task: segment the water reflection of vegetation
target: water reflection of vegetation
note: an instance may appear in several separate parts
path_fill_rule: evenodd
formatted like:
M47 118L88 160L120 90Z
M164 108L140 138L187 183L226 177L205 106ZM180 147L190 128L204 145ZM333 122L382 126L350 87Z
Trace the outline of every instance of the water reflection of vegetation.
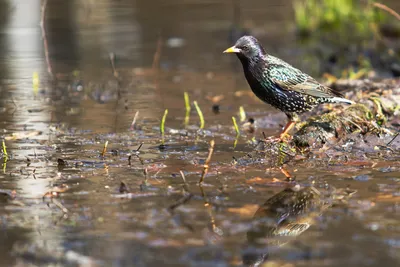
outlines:
M332 0L323 1L313 0L308 1L300 0L295 0L293 4L295 19L295 25L302 44L308 49L312 49L318 58L310 59L316 67L311 71L319 74L328 73L332 74L328 79L334 78L357 79L376 76L376 72L391 72L394 76L398 75L398 64L400 53L396 43L400 35L400 29L398 21L398 13L386 6L372 1Z

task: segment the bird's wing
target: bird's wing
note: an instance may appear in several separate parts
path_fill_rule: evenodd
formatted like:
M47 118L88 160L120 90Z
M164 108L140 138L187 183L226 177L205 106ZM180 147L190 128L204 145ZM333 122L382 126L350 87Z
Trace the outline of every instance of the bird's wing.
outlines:
M322 98L326 97L328 98L336 96L341 97L341 94L335 91L330 88L319 83L314 79L308 75L293 67L288 64L286 65L273 65L269 67L269 75L271 80L283 90L300 92L299 93L315 97Z

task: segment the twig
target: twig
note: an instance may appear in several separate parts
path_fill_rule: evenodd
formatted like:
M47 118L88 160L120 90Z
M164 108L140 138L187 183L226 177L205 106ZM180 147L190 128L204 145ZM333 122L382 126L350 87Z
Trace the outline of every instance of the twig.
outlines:
M117 76L119 76L115 66L115 60L116 58L115 53L111 52L110 54L109 52L109 57L111 65L113 72L114 77L117 78L119 77Z
M57 200L58 199L52 198L52 201L59 209L65 213L68 213L68 209L63 206L62 203Z
M160 33L157 43L157 47L153 57L153 61L152 66L153 73L156 73L158 69L162 50L162 38Z
M42 35L44 46L46 62L47 66L47 70L51 77L53 78L53 75L52 68L49 56L48 48L48 44L47 40L45 24L45 16L47 4L48 0L43 0L41 7L41 19L40 23Z
M101 155L103 157L104 157L107 150L108 142L109 141L106 141L103 148Z
M390 142L388 142L386 146L390 146L394 140L398 137L400 133L398 132L392 139Z
M265 139L266 141L267 137L264 131L262 133L264 139Z
M213 232L217 233L217 228L216 223L214 215L213 217L212 207L204 190L202 186L200 186L200 190L203 198L204 200L204 205L207 209L210 218L210 222L212 229Z
M184 173L181 169L180 172L180 173L184 183L184 186L183 187L186 192L189 192L189 190L186 180Z
M142 147L144 143L140 143L140 144L136 150L136 152L139 152Z
M138 115L139 115L139 111L136 111L135 115L134 116L133 120L130 127L130 130L134 130L134 129Z
M11 100L16 109L18 108L18 107L15 102L12 96L11 99Z
M208 156L205 162L202 173L201 177L199 181L199 183L201 186L204 181L204 179L208 172L209 166L214 149L215 144L214 140L211 140L210 143L209 151Z
M169 208L171 211L184 204L188 202L193 196L193 194L191 193L189 193L185 195L181 198L175 203L170 206Z
M374 6L385 11L389 13L393 16L399 20L400 20L400 14L397 13L397 12L385 5L380 3L373 3L373 7Z
M186 184L186 179L184 174L182 170L180 170L180 173L184 183Z

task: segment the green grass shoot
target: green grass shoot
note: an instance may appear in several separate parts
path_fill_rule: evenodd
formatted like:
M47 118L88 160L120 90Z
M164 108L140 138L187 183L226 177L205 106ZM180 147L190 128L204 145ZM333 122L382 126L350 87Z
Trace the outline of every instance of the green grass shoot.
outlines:
M2 150L5 157L8 158L8 155L5 143L6 142L2 141Z
M232 119L235 131L237 136L241 135L240 134L240 131L235 117L233 116L232 115Z
M193 102L199 117L200 121L200 129L203 129L205 124L204 117L202 112L197 102L198 101L195 101Z
M168 112L168 109L165 109L164 114L162 118L160 128L162 140L162 144L164 144L165 127L165 123Z
M244 109L243 106L240 106L239 111L240 122L244 122L246 119L246 114Z
M236 147L238 140L239 135L240 137L240 132L239 128L237 124L236 118L233 116L232 115L232 119L234 127L236 134L236 136L234 144L234 148Z
M187 126L189 122L190 116L191 107L188 93L186 92L184 92L184 97L186 113L185 114L184 125Z

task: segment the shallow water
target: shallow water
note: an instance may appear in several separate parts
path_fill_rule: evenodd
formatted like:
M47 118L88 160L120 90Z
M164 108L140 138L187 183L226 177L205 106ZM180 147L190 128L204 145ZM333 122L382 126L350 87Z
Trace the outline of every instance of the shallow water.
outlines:
M49 1L46 24L50 65L58 81L54 84L49 78L40 27L40 1L10 1L0 0L0 130L8 150L8 160L2 159L0 181L1 266L239 266L251 255L265 256L267 266L398 266L400 245L399 206L399 162L395 156L383 160L366 158L346 163L338 162L301 161L290 164L288 168L302 187L308 188L313 185L322 192L321 201L334 201L329 188L357 190L346 203L331 206L309 216L309 228L296 238L288 238L271 244L265 232L255 242L248 234L258 227L254 214L265 201L286 188L285 177L280 171L261 164L245 166L232 165L232 157L240 158L253 149L249 142L253 134L241 135L234 149L235 136L230 117L237 116L240 105L262 125L254 134L257 139L278 133L286 117L249 95L238 96L235 91L249 91L236 58L220 53L233 42L234 31L232 27L238 19L230 1L87 1ZM269 50L313 73L313 68L294 55L293 44L295 38L290 23L292 17L290 1L273 2L252 1L252 5L241 5L241 20L251 19ZM185 91L200 104L205 118L205 131L197 135L198 117L192 108L188 129L183 131L184 109L183 95ZM203 189L197 186L212 138L217 143ZM165 109L169 110L166 122L166 148L160 150L159 122ZM150 70L160 35L164 44L161 49L160 67L155 76ZM115 53L120 82L112 75L108 53ZM62 191L54 202L41 196L50 191ZM191 197L184 193L180 170L184 171ZM38 73L41 85L35 90L32 80L34 72ZM129 194L119 194L121 180L129 187ZM130 129L134 115L139 110L139 114L135 129ZM106 141L110 142L105 157L100 155ZM173 210L169 208L183 199L188 200ZM212 112L212 105L220 106L219 115ZM210 99L223 94L223 99L215 103ZM60 158L67 162L67 166L58 166ZM60 210L61 205L69 211L65 214ZM9 198L3 191L17 196Z

